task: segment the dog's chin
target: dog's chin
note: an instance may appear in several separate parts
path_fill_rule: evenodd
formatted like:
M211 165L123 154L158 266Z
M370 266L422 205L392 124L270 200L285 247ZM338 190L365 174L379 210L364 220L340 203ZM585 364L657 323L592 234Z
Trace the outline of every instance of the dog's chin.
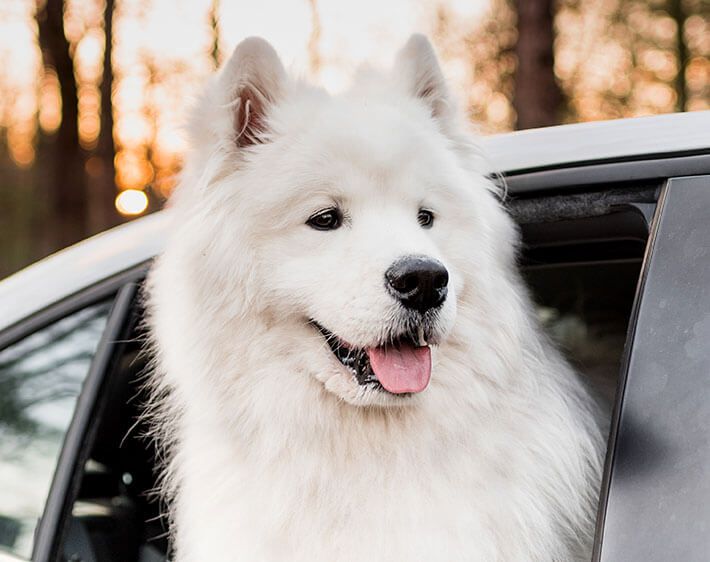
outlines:
M325 389L339 400L345 403L358 408L371 408L394 409L411 408L423 398L423 394L393 394L381 388L360 385L349 377L342 367L336 367L338 371L333 373L322 382Z
M351 344L329 330L317 321L311 320L310 324L318 331L327 345L323 347L323 352L328 354L332 369L329 373L318 376L326 389L347 403L356 406L405 407L416 403L428 386L431 374L431 348L439 341L431 329L423 327L391 336L384 342L375 342L369 345L359 347Z

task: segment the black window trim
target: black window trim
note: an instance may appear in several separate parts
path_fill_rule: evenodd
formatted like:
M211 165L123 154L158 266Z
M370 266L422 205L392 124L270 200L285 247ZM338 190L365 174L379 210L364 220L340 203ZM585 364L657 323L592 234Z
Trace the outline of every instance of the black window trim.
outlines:
M50 562L58 560L73 502L81 482L81 477L98 424L102 404L106 398L102 393L110 367L117 357L116 348L122 345L132 322L133 304L141 287L133 281L123 285L118 291L114 301L104 330L77 402L72 420L65 436L42 517L36 528L32 554L32 562Z
M566 193L582 187L607 184L617 182L660 181L668 178L710 174L710 150L702 150L693 152L666 154L659 157L645 156L641 158L633 157L627 160L616 159L607 161L579 162L542 168L519 170L503 174L508 191L511 195L523 195L552 192Z

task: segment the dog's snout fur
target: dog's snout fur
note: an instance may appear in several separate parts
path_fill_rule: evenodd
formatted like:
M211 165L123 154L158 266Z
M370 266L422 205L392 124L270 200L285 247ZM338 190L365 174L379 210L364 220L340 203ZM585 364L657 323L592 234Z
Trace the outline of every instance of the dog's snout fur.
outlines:
M445 300L447 295L449 275L445 266L438 260L425 256L410 255L398 259L391 265L385 273L386 284L391 294L406 308L415 310L421 313L440 306Z

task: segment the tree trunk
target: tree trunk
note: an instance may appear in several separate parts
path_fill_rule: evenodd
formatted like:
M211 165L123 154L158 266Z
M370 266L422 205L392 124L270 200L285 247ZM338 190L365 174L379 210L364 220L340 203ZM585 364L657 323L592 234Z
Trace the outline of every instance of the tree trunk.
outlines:
M115 208L116 187L115 182L115 167L114 163L115 149L113 134L114 125L112 99L113 79L112 60L114 0L105 0L104 24L105 44L102 77L100 88L101 105L100 116L100 130L97 145L95 152L96 164L90 168L95 171L95 181L92 187L93 192L91 197L92 205L91 214L92 230L99 231L116 225L120 221L119 216Z
M64 247L84 238L87 232L87 199L83 152L79 144L78 119L78 94L69 42L64 34L63 9L63 0L47 0L37 11L40 46L44 65L55 69L58 77L62 104L61 123L57 132L52 137L40 140L40 146L45 153L42 162L45 167L45 178L40 182L46 187L48 216L45 224L45 251L51 251Z
M554 75L554 0L514 0L515 8L517 12L517 21L518 37L515 49L517 58L513 102L517 114L516 129L524 129L558 124L564 97Z
M685 111L687 108L687 100L686 79L685 74L689 59L687 46L685 41L684 32L685 21L687 16L684 9L682 0L670 0L669 5L669 12L675 21L677 26L676 37L677 74L674 83L674 88L676 95L676 111Z

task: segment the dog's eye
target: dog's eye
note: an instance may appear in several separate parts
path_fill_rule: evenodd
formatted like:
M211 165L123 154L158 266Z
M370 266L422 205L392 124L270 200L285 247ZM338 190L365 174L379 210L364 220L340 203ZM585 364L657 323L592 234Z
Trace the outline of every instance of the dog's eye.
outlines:
M431 228L433 224L434 220L434 216L432 212L424 209L420 209L417 217L420 225L424 228Z
M338 208L330 208L318 212L310 217L306 223L306 224L315 229L320 230L334 230L340 227L342 223L342 214Z

